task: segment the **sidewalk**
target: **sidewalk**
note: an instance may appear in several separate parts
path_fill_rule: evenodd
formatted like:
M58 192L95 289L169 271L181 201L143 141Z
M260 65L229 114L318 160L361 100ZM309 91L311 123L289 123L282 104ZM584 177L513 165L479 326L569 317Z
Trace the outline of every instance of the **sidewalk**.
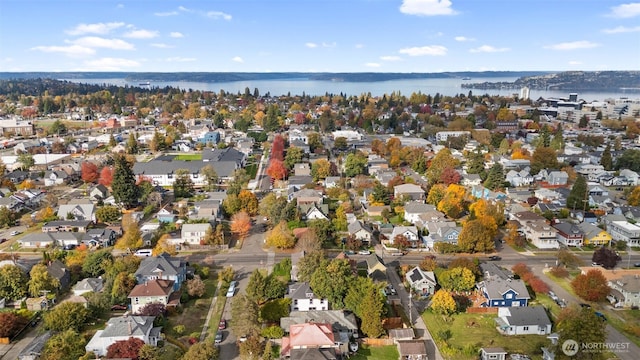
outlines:
M402 305L406 313L410 313L413 324L412 325L415 330L417 338L425 340L427 351L427 358L431 360L444 360L432 337L427 327L412 300L411 308L409 308L409 295L405 289L395 267L387 267L387 275L390 282L396 290L401 300Z
M217 300L218 296L221 286L222 282L218 282L218 284L210 305L210 307L200 336L200 340L201 342L205 340L208 334L208 331L209 323L211 319Z

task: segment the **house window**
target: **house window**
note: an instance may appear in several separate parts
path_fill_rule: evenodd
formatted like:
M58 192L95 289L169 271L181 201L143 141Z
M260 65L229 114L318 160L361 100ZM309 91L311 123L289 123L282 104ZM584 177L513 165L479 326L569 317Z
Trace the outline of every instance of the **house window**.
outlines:
M507 299L512 299L512 293L507 293L506 296Z
M529 329L529 327L528 326L524 326L523 329L524 331L528 331Z
M140 298L136 297L135 296L134 301L137 305L139 303L139 299Z

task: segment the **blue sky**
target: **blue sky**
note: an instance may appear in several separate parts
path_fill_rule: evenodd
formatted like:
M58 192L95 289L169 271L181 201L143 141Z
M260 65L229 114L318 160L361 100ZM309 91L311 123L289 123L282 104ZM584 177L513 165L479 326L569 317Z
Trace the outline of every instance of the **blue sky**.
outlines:
M327 0L216 0L204 1L144 0L126 1L90 0L1 0L0 5L0 71L116 71L155 72L195 71L212 72L422 72L512 70L640 70L640 2L607 0Z

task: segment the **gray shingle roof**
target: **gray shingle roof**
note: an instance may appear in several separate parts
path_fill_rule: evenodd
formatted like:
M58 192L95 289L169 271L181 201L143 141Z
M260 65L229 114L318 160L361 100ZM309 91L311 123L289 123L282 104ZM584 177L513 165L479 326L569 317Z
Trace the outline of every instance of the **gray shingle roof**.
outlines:
M510 316L506 316L509 325L516 326L535 326L533 325L543 326L550 325L551 322L545 310L542 306L533 306L529 307L513 307L509 308Z
M145 336L150 332L153 327L154 316L123 316L109 319L105 328L100 337L106 338L107 337L117 337L130 335L133 336Z
M312 310L308 311L294 311L290 312L289 316L281 318L280 323L281 328L288 332L291 324L300 324L309 322L326 323L331 324L334 331L349 330L356 331L358 327L354 313L348 313L342 310Z
M138 269L135 274L136 277L140 276L154 275L156 272L156 270L161 270L164 275L177 275L180 273L180 269L184 264L180 259L167 256L158 256L154 257L148 257L143 259Z
M515 291L518 299L530 299L528 291L523 281L518 279L511 280L509 279L505 280L498 278L490 279L484 281L485 288L490 299L502 299L504 294L511 290Z

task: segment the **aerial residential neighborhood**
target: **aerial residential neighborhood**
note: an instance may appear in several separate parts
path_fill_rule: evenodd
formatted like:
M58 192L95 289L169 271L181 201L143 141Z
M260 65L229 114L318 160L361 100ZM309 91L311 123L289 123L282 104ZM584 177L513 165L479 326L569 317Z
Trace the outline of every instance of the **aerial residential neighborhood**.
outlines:
M640 153L639 100L611 98L588 102L573 92L565 98L510 97L468 94L365 97L331 94L274 96L247 89L244 94L190 90L121 88L106 100L97 86L78 86L77 92L43 97L26 88L19 99L9 95L9 84L39 84L40 79L0 81L0 126L2 133L0 200L0 319L0 355L19 359L114 358L147 359L446 359L559 359L566 355L565 343L618 343L625 348L605 349L594 358L632 359L639 354L640 260Z

